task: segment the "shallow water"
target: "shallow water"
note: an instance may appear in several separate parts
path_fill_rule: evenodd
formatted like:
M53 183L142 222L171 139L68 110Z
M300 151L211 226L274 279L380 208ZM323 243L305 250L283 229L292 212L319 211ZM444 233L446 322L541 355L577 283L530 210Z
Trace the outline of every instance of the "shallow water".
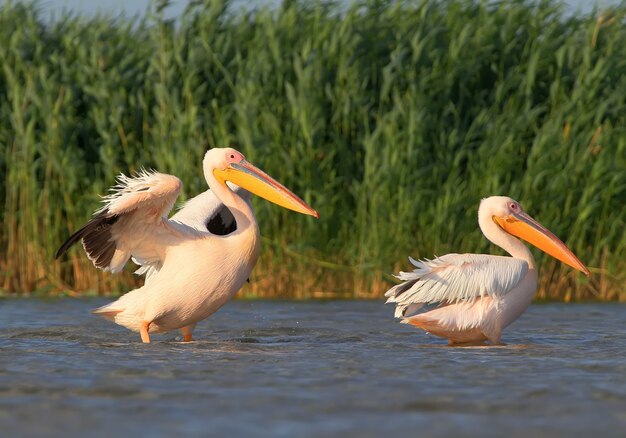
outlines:
M195 334L197 341L186 344L175 341L178 334L155 335L153 344L140 344L138 335L89 314L91 308L104 304L106 300L45 299L0 300L0 430L15 435L109 436L120 433L159 436L175 434L225 436L380 436L388 433L400 436L591 436L626 436L626 307L618 305L533 305L503 336L506 347L447 348L444 341L393 321L393 309L378 302L321 302L233 301L197 327Z

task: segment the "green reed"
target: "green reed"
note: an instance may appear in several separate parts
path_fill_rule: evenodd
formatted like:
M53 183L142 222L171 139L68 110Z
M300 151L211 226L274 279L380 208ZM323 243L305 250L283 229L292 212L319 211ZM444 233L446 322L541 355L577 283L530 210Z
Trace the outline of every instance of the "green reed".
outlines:
M78 248L62 261L52 260L58 245L88 218L118 173L153 167L182 177L186 198L206 189L200 165L205 148L236 144L250 160L287 185L320 211L319 221L283 210L262 200L254 200L264 241L263 254L244 297L377 297L393 283L390 273L409 267L405 256L422 257L471 251L500 253L481 236L475 219L479 199L494 194L509 194L569 245L593 270L590 280L535 250L540 266L540 298L626 300L626 44L625 6L584 15L567 13L556 1L475 2L453 0L413 2L358 1L351 5L286 1L277 10L238 11L226 2L195 2L176 23L164 19L158 6L139 22L125 18L64 16L49 24L35 6L9 2L0 7L0 142L1 214L0 289L6 293L30 291L116 293L137 284L130 273L114 276L97 272Z

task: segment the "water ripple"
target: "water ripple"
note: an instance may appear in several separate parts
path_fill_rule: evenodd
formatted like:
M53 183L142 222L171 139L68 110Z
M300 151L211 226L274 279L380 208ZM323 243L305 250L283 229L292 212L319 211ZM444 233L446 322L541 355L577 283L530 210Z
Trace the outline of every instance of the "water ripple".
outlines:
M184 435L315 436L409 434L418 433L422 436L522 436L587 435L618 436L626 427L626 307L618 305L535 305L504 335L505 346L450 348L444 341L393 321L390 309L377 302L233 302L197 328L194 342L182 343L178 333L156 335L151 345L140 344L138 335L88 314L89 309L104 303L100 300L0 300L0 424L14 435L49 435L51 431L63 432L65 436L128 434Z

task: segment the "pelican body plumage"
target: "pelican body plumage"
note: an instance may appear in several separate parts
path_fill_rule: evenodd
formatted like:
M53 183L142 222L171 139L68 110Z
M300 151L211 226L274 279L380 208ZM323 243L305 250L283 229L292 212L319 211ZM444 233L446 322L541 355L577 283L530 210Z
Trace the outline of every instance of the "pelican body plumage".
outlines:
M85 226L72 235L58 250L56 257L61 257L75 242L82 241L86 254L96 267L114 273L120 271L131 258L140 266L137 273L147 275L144 285L125 294L115 301L92 312L140 334L143 342L150 342L150 334L180 329L185 341L191 341L195 325L215 312L237 293L249 277L258 259L260 247L260 234L250 202L250 192L296 212L318 217L318 213L285 187L247 161L241 153L231 148L213 148L206 153L203 163L203 171L210 190L192 199L172 218L167 218L182 188L182 182L173 175L144 171L132 179L121 174L112 190L112 194L104 199L104 205Z
M478 214L479 227L486 238L509 253L511 257L476 254L449 254L430 260L409 260L416 269L410 272L400 272L396 277L403 282L386 291L387 303L396 304L395 316L407 323L440 337L448 339L450 344L500 343L502 331L519 317L529 307L537 287L537 268L531 252L517 237L523 239L559 260L588 275L589 271L577 257L553 234L526 213L517 201L505 196L492 196L481 201Z

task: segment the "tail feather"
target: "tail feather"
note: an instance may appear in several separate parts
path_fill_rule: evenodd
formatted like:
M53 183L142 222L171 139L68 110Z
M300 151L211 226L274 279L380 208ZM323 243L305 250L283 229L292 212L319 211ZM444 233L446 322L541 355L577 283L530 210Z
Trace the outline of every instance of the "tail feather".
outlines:
M91 313L100 316L104 317L106 319L113 321L118 314L124 311L125 309L115 308L111 305L116 303L112 303L92 310Z
M401 323L413 325L413 326L430 332L434 330L442 328L441 324L437 321L431 319L427 319L419 315L416 316L409 317L401 319Z

